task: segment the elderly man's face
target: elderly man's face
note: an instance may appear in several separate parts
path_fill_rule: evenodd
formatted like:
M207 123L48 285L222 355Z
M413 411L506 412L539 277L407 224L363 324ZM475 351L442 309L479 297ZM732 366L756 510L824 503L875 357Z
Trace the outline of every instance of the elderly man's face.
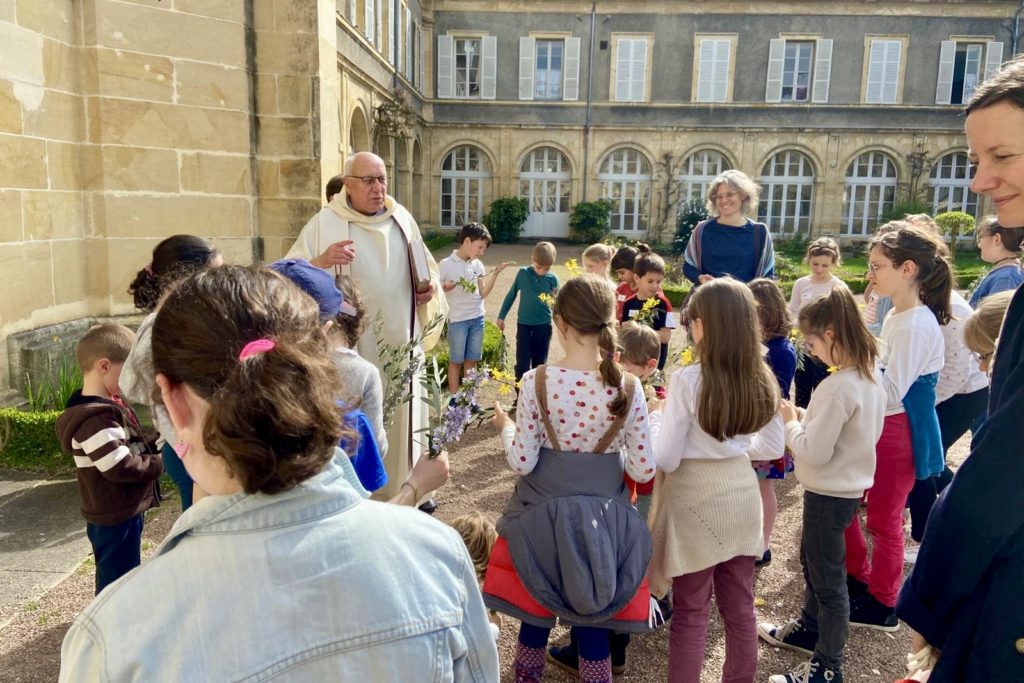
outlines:
M359 156L354 160L349 174L344 178L344 182L348 198L351 205L356 211L370 215L377 213L384 205L384 200L387 193L387 184L386 167L380 158L373 156Z

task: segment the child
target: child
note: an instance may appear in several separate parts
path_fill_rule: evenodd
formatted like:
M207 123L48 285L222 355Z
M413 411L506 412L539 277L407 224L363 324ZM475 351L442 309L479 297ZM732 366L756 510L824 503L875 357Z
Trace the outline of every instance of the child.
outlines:
M668 680L673 683L698 683L705 654L709 610L713 585L726 630L726 657L722 680L753 683L757 665L757 636L753 594L754 562L763 552L761 504L756 477L750 465L750 459L775 459L783 455L784 439L781 419L777 417L779 390L777 380L763 359L754 298L747 286L725 276L701 285L690 300L691 330L699 362L674 372L655 441L655 460L659 471L652 512L654 551L649 571L652 593L665 594L671 585L673 604L669 651Z
M641 322L653 328L659 335L661 346L659 356L658 369L663 369L667 359L668 343L675 325L675 320L671 313L672 307L661 291L661 284L665 276L665 265L661 257L653 253L643 253L634 260L633 270L636 286L636 294L624 303L620 323L634 321ZM644 309L651 305L646 302L654 298L657 302L646 311Z
M935 403L935 383L944 361L944 342L940 325L950 321L951 268L944 256L944 246L937 238L904 222L882 226L888 230L872 240L868 267L874 272L878 294L892 298L893 308L882 326L879 365L884 371L882 382L887 404L884 427L876 448L876 470L873 484L867 495L867 526L872 538L872 554L869 563L865 539L856 516L846 532L848 586L851 591L850 624L886 631L898 630L894 608L902 579L904 560L903 510L915 480L935 476L942 471L943 456Z
M1021 265L1020 255L1024 245L1024 228L1004 228L997 223L994 217L987 217L980 221L976 233L981 259L994 265L975 287L970 298L970 305L975 309L989 295L1003 291L1015 291L1024 281L1024 269Z
M983 373L990 374L991 367L996 346L1007 310L1015 290L1001 292L994 294L982 301L974 314L965 322L963 334L965 345L975 356Z
M811 268L811 275L799 278L794 284L789 307L792 316L795 320L804 306L829 293L836 287L846 287L845 283L832 273L832 269L840 263L840 251L835 241L827 237L821 237L811 243L806 251L805 261ZM827 375L826 366L812 357L807 359L797 370L795 376L796 406L807 408L812 391Z
M661 345L659 334L649 327L638 325L627 325L618 332L618 346L620 354L620 364L624 371L633 375L642 381L649 379L658 367ZM654 486L653 479L646 483L637 483L626 473L626 483L631 493L635 495L637 509L643 519L647 521L651 504L651 496ZM651 409L651 397L656 401L665 397L661 396L648 397L648 408Z
M759 278L748 284L757 304L757 310L762 343L768 348L766 359L779 384L782 398L788 400L797 364L797 353L789 337L791 329L791 320L783 294L774 280ZM775 479L784 479L787 473L793 470L792 456L787 449L782 459L771 461L751 461L758 478L762 504L765 551L754 566L763 566L771 562L771 538L778 507L774 483Z
M475 569L478 583L482 585L493 547L497 539L497 533L494 523L479 512L475 512L458 516L449 523L459 534L465 545ZM504 622L500 614L489 609L488 616L492 633L497 644L500 638L500 630Z
M382 421L382 391L378 369L341 344L350 344L362 334L362 314L344 296L337 282L343 280L351 283L349 276L339 275L336 279L327 272L302 259L293 258L275 261L269 267L291 281L317 303L320 314L319 318L327 333L331 358L338 368L343 388L340 398L345 409L343 421L346 427L346 435L339 444L349 457L361 485L369 492L375 492L387 484L387 476L383 461L387 443ZM335 324L344 317L349 318L339 326Z
M82 511L96 564L95 594L140 564L143 512L159 505L158 477L163 473L162 458L155 448L146 441L134 411L120 399L119 379L123 365L135 340L134 332L121 325L107 324L92 327L78 343L76 350L77 361L83 373L83 387L72 395L56 424L56 431L63 451L74 457Z
M546 361L552 333L552 315L550 305L541 299L541 295L552 297L558 289L558 279L550 270L556 259L556 248L551 242L539 242L533 249L531 256L531 266L520 269L502 304L496 323L498 328L504 332L504 320L521 290L522 295L517 318L515 375L517 383L527 370L543 365Z
M559 290L554 306L554 322L566 355L556 366L542 366L524 375L514 423L496 403L494 423L501 431L508 463L521 477L498 525L499 538L492 553L484 584L485 604L522 621L513 668L517 682L541 681L549 632L556 620L575 627L579 648L579 673L581 681L610 683L609 630L646 631L651 602L644 578L651 550L647 528L631 506L623 478L624 468L639 483L654 477L646 402L636 379L623 374L615 359L614 294L597 276L585 275L570 280Z
M803 486L803 525L800 556L805 582L805 601L801 616L780 627L766 623L758 624L758 635L767 642L811 656L810 660L788 674L770 676L770 683L822 683L842 680L843 651L848 635L850 604L846 587L844 535L864 493L872 484L875 468L875 444L882 431L886 399L875 366L877 351L875 341L861 320L857 305L848 288L836 288L802 308L798 323L812 354L828 367L838 368L818 386L802 419L793 405L783 400L781 412L786 423L786 441L794 456L797 478Z
M178 491L183 512L205 494L193 482L173 447L178 441L172 424L162 403L153 399L156 388L152 366L152 328L156 314L156 308L163 295L180 279L194 272L222 264L222 257L214 246L204 239L190 235L175 235L160 242L153 250L151 263L138 272L129 289L137 308L147 313L138 329L135 342L121 372L120 383L124 397L133 402L150 406L152 416L160 436L157 443L161 446L163 463Z
M448 378L449 392L454 395L459 390L463 365L469 370L475 367L482 357L484 326L484 300L492 289L499 273L509 264L503 263L496 267L490 275L485 276L486 269L480 260L493 240L488 230L482 223L470 223L462 227L458 237L459 247L439 263L440 280L448 302L448 339L449 351Z
M609 266L612 260L614 253L614 249L609 245L602 243L595 243L583 251L583 260L585 271L606 280L611 283L609 275Z
M622 309L625 302L636 294L635 277L633 270L634 264L638 254L649 253L650 249L648 245L641 243L635 247L625 246L618 249L611 260L611 267L619 281L616 291L616 308L615 319L618 321L622 319Z

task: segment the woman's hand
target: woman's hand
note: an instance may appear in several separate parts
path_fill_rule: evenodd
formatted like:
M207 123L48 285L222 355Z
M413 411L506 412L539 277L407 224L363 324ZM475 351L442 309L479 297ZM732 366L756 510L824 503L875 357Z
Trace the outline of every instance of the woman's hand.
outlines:
M779 414L783 417L784 423L788 423L799 419L798 409L788 400L782 399L780 402Z
M513 424L511 420L498 401L495 401L494 408L494 414L492 418L492 423L498 430L502 430L507 425Z
M698 281L701 285L711 281L716 278L709 274L703 274L698 277Z
M431 458L426 455L420 457L407 480L421 495L436 490L446 483L450 475L450 465L447 451L442 451L438 456Z

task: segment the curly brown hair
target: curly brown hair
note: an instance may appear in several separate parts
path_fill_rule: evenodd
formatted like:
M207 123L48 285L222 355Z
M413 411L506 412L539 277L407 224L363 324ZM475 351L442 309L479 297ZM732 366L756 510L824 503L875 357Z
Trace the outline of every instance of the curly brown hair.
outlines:
M273 494L288 490L318 473L331 458L344 431L339 403L340 377L329 357L326 339L319 321L319 307L292 282L268 268L229 266L197 272L184 279L168 294L157 314L153 329L153 359L155 372L166 376L172 384L184 384L210 405L202 429L203 446L211 456L224 458L229 471L247 492ZM275 341L274 349L239 361L239 353L248 342L266 338Z
M762 339L766 341L784 336L788 337L792 328L792 322L787 303L781 290L775 281L767 278L759 278L752 281L747 285L753 294L757 305L757 313L761 329Z
M351 305L355 314L348 314L340 311L334 319L333 328L337 330L345 337L347 346L353 349L362 336L367 326L365 303L360 290L353 279L349 275L340 274L335 277L335 285L342 294L344 303Z

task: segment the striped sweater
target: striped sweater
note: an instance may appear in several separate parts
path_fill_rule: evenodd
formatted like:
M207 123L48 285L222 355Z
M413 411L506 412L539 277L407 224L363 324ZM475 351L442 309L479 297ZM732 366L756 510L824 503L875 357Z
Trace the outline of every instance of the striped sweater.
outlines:
M82 514L87 522L102 526L116 525L160 504L157 480L163 471L162 457L145 438L133 410L120 401L85 395L77 390L69 400L65 410L57 420L56 430L63 451L74 457L80 493Z

